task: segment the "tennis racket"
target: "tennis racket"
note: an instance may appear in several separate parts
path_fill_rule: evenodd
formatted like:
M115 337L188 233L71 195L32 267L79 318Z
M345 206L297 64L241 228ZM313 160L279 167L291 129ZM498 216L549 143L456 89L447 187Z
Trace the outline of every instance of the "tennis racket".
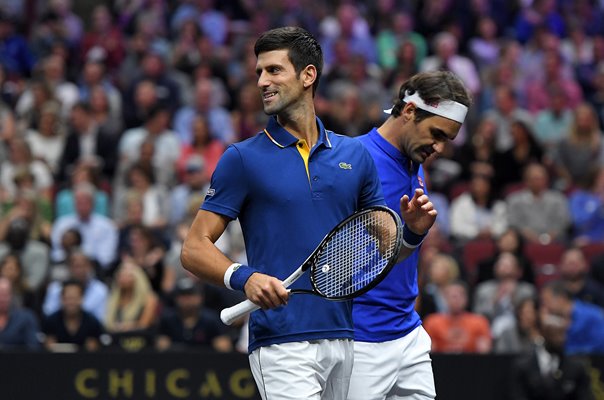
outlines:
M299 268L283 281L285 288L289 287L307 271L309 271L312 290L300 289L292 289L289 293L301 293L317 295L330 300L348 300L363 294L378 284L389 272L395 264L402 246L402 223L398 214L386 206L374 206L359 211L348 217L329 232L313 252ZM260 308L248 299L231 307L223 309L220 316L223 322L228 325L242 316Z

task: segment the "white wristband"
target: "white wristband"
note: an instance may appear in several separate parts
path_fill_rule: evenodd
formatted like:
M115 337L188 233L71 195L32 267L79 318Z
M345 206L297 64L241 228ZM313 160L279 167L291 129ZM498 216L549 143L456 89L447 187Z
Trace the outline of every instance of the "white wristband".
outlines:
M225 272L223 280L226 287L231 290L236 290L232 288L230 284L230 280L232 275L242 264L238 263L232 263Z

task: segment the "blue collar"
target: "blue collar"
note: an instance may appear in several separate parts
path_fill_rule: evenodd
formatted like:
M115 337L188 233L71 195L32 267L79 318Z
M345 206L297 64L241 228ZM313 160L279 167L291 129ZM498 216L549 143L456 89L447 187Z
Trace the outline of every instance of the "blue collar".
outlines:
M380 135L376 127L370 131L369 135L376 144L379 147L387 154L398 162L403 166L409 171L415 173L419 170L420 164L414 162L404 154L397 148Z
M279 124L276 117L272 116L269 120L264 132L271 141L280 148L284 148L296 144L299 140ZM327 133L321 120L317 117L315 117L319 131L319 137L316 146L322 145L327 148L333 147Z

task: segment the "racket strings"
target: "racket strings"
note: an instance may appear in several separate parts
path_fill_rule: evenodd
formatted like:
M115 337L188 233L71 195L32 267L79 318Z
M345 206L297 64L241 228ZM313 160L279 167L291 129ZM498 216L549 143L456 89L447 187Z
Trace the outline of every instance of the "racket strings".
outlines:
M361 290L374 281L389 264L391 259L396 256L394 253L397 246L397 222L389 212L374 210L360 215L341 227L332 237L318 255L311 273L316 291L327 297L348 297Z

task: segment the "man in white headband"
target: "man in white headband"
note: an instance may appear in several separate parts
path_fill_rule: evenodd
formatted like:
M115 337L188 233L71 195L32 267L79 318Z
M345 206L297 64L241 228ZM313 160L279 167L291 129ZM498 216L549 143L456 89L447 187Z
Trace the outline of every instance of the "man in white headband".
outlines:
M348 400L387 399L434 399L436 395L430 355L431 341L414 309L415 301L418 294L417 273L419 247L437 217L434 209L431 220L423 221L426 225L422 231L413 231L405 224L403 232L404 246L415 250L409 257L395 266L387 278L376 287L354 301L353 314L355 329L355 357L348 395ZM401 85L397 101L391 109L384 111L390 115L382 125L359 138L373 157L378 171L387 205L392 209L401 210L432 206L427 196L423 169L421 164L433 154L442 152L446 142L456 137L466 116L471 100L469 93L459 78L450 72L438 71L417 74ZM417 221L404 221L418 229Z

